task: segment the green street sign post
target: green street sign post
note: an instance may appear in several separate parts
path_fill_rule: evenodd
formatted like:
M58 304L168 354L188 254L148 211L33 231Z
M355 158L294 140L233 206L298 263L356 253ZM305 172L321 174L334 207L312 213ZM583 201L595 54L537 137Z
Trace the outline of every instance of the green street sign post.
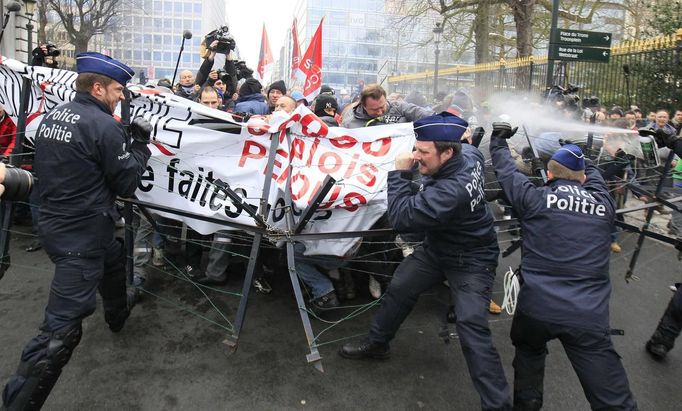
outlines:
M578 30L558 29L557 28L553 42L556 44L587 47L599 47L610 48L612 37L611 33L605 32L599 32Z
M576 30L560 29L556 28L552 33L548 56L549 61L555 60L572 61L591 61L608 63L610 58L611 53L610 48L612 37L611 33Z
M611 51L607 48L583 47L568 46L560 44L551 44L549 50L549 59L553 60L576 61L591 61L608 63L610 58Z

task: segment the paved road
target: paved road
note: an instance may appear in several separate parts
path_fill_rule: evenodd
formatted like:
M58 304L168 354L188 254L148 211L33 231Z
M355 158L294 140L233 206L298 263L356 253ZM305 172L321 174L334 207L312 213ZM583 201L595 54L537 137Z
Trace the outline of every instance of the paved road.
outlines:
M438 336L444 289L422 297L392 345L392 359L382 362L344 360L337 356L338 341L320 347L325 371L321 374L306 362L307 347L287 275L278 272L269 277L275 290L271 295L252 294L238 351L231 356L222 341L228 332L206 320L220 320L208 301L193 285L157 272L152 278L148 288L158 296L149 295L138 305L121 334L111 335L103 320L101 308L84 322L84 337L44 408L50 410L262 410L289 409L334 410L357 409L380 410L445 409L476 410L480 403L471 383L457 339L446 346ZM625 337L613 337L642 410L680 410L682 371L682 348L673 349L665 363L653 362L642 348L670 298L669 284L680 280L680 264L671 248L648 240L636 271L642 280L628 284L622 281L636 237L624 234L622 254L613 256L611 268L614 290L611 306L613 328L625 329ZM17 366L20 350L40 324L53 267L43 251L29 254L22 250L30 238L17 235L12 248L12 267L0 283L0 380L4 382ZM550 344L545 381L545 410L580 410L589 408L576 378L559 344ZM508 338L511 316L490 316L490 324L509 382L513 376L513 349ZM328 330L319 337L323 343L366 332L371 312ZM208 291L208 295L230 320L234 319L238 297ZM496 297L499 301L503 267L517 263L518 253L499 263ZM236 267L226 290L238 290L242 280ZM321 333L327 326L314 320L315 333Z

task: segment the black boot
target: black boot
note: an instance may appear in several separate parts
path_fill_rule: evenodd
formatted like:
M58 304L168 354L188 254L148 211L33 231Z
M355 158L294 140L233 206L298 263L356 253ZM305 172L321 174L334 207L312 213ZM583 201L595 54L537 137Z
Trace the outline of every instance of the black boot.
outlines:
M310 302L313 312L319 315L329 310L332 310L340 306L337 296L334 290L324 295L313 299Z
M657 329L649 340L646 344L646 348L647 352L653 356L657 360L663 360L674 345L674 341L664 335L661 331Z
M363 339L363 340L355 342L350 342L343 345L339 350L339 355L347 359L380 359L382 360L390 358L390 349L388 343L376 343L372 342L367 338Z

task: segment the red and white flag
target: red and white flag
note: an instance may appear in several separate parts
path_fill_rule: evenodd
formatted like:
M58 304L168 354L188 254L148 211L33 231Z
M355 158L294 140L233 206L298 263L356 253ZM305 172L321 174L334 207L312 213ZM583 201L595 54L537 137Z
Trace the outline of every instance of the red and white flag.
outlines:
M292 59L291 74L290 76L291 80L296 80L301 76L299 70L299 66L301 59L301 53L300 46L298 40L298 36L297 21L295 17L293 21L292 32Z
M261 43L258 66L256 72L258 77L258 80L263 81L265 78L265 74L271 70L274 62L266 30L264 23L263 25Z
M324 18L322 18L318 27L314 34L308 47L299 65L299 69L305 79L303 90L303 94L309 102L319 93L322 83L322 26Z

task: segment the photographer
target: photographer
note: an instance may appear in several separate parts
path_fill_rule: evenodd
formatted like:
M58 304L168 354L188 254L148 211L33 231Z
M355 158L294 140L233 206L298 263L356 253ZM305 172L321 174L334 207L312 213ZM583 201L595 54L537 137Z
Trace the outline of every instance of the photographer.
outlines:
M151 153L148 147L152 126L141 117L135 118L130 126L131 143L122 124L114 119L113 114L118 104L123 101L125 84L134 77L134 71L124 64L100 53L89 52L76 55L77 78L75 100L52 109L43 119L36 134L35 172L40 180L41 207L39 231L42 243L55 268L41 333L29 341L22 352L20 365L5 387L2 394L3 407L12 410L40 409L81 339L83 319L95 312L98 288L103 301L104 318L112 332L120 332L129 314L126 295L125 258L122 241L114 237L115 223L120 217L115 205L116 196L130 197L134 194Z
M30 63L31 66L40 66L54 68L58 68L58 63L56 59L60 54L60 50L53 43L48 41L48 42L37 47L32 51L32 59Z

